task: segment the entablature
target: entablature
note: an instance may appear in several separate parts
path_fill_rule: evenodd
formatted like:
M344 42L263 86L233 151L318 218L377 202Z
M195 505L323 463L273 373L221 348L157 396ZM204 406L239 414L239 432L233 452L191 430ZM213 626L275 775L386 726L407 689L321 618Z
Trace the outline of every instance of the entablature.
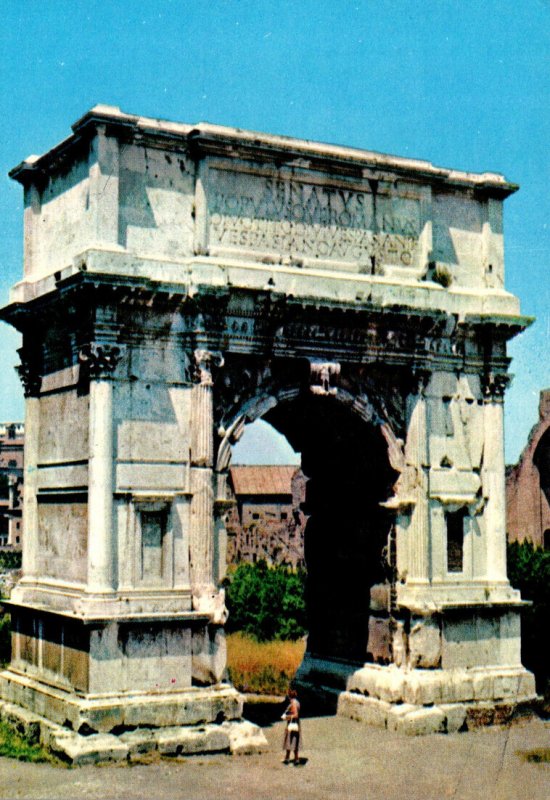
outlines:
M510 362L506 354L506 340L531 321L516 315L466 315L427 305L409 303L398 293L384 302L367 286L352 299L281 293L267 283L255 290L226 283L222 286L178 284L135 277L81 270L57 281L51 290L28 301L10 304L1 315L25 334L25 358L29 361L30 346L37 363L36 347L45 346L50 363L42 357L42 376L54 368L66 368L78 360L88 347L118 348L122 345L139 348L153 343L190 351L202 347L229 353L270 354L274 357L318 358L347 363L364 364L380 362L417 369L480 373L505 373ZM71 328L71 336L62 335Z

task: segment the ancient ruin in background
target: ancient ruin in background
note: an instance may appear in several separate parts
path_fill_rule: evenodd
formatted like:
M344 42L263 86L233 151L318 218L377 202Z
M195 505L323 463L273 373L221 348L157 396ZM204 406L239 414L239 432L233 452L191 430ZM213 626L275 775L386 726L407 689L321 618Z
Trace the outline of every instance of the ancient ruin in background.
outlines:
M509 541L529 541L535 546L550 549L550 389L540 392L539 411L539 420L530 432L527 443L521 454L517 464L507 469L506 485L507 527Z
M242 561L253 563L263 560L272 565L285 565L293 568L304 567L304 533L307 517L304 513L306 478L300 468L294 465L240 465L229 468L229 488L233 493L235 501L226 518L227 550L227 564L237 564Z
M24 426L20 423L0 423L0 547L21 548L23 524L22 516L23 496L24 432Z
M506 577L503 434L503 397L508 380L506 342L528 324L504 286L502 201L517 188L498 175L464 173L416 160L203 124L185 125L133 116L99 105L74 124L71 136L41 157L30 157L11 172L25 190L25 273L2 316L23 333L20 372L26 395L24 576L10 600L14 634L12 665L2 675L3 699L73 730L54 734L74 748L89 746L94 731L105 734L113 752L126 754L144 728L157 743L177 731L185 751L192 731L195 750L232 748L241 713L241 697L224 682L226 609L220 583L225 567L225 519L232 500L227 483L232 447L248 422L263 416L303 455L309 518L305 534L310 629L307 653L298 677L304 690L337 692L339 712L408 732L461 729L468 716L510 708L535 696L534 679L520 660L520 598Z

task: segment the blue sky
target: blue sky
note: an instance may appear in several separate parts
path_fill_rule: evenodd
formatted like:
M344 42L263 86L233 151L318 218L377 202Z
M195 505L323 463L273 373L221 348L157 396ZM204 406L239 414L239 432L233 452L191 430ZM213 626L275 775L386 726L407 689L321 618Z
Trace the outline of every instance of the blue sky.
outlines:
M0 5L0 216L0 304L7 302L9 288L22 274L22 200L20 187L7 179L7 171L30 153L42 153L70 133L70 124L96 103L118 105L127 112L191 122L208 121L427 159L437 164L475 171L497 170L522 187L505 205L507 287L521 298L523 313L537 316L537 322L511 345L515 380L507 395L506 429L507 461L515 461L536 418L539 389L550 386L550 230L548 188L550 181L550 0L362 0L255 0L142 0L138 3L109 0L1 0ZM0 420L23 418L22 396L13 368L18 337L0 322Z

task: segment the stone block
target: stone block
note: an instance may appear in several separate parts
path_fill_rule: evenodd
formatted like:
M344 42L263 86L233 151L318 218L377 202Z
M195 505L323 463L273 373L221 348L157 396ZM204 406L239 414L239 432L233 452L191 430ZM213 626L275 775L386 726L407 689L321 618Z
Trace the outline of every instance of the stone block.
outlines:
M174 756L188 754L227 751L230 746L229 733L221 726L206 726L198 728L172 727L160 730L157 736L157 747L161 754Z
M396 624L392 638L392 643L393 663L398 667L402 667L406 665L407 657L407 635L406 635L403 623L399 621Z
M387 668L378 672L374 694L380 699L392 703L400 703L405 699L403 694L405 673L398 669Z
M392 708L391 704L375 698L367 697L359 694L346 692L339 695L338 699L337 714L378 727L385 727L387 722L388 716Z
M227 733L229 737L229 746L231 754L236 755L245 755L263 752L267 750L268 744L267 740L260 727L246 720L238 722L233 722L223 723L222 727Z
M209 627L192 633L192 678L196 683L207 685L218 683L223 677L226 665L226 642L224 628L213 628Z
M378 669L367 665L367 666L354 672L353 674L349 676L346 687L348 692L358 692L365 695L375 695L376 683L378 676Z
M369 630L368 637L367 651L370 657L375 663L386 664L391 661L391 640L392 636L390 628L390 622L389 618L370 616L368 626Z
M109 762L118 762L126 759L128 755L128 747L119 737L109 734L96 734L89 736L84 736L67 730L58 732L52 734L49 743L50 750L57 756L76 766Z
M395 717L395 731L409 735L424 735L441 732L445 732L445 714L440 708L436 707L418 709L411 711L400 716Z
M500 725L508 723L511 719L514 713L516 706L514 702L510 704L499 704L495 706L493 721L493 725Z
M476 700L488 700L493 698L493 685L494 673L487 673L481 672L473 675L473 698Z
M436 670L432 671L414 670L405 674L403 694L404 701L417 706L432 705L442 700L442 692L441 688L442 678L441 672Z
M85 705L80 709L76 707L71 710L71 714L67 716L71 721L75 730L80 730L81 727L90 728L98 732L108 733L115 728L127 724L132 724L126 722L124 705L116 701L111 704L102 706L96 705L89 707Z
M157 749L157 731L146 728L125 732L119 736L120 740L128 747L128 753L130 757L151 752Z
M71 731L49 720L41 719L40 742L41 746L47 749L51 750L51 744L54 737L63 733L71 733Z
M510 673L508 674L495 674L493 682L493 696L494 700L505 699L517 700L519 696L520 685L521 679L518 673Z
M481 727L492 725L494 721L495 711L495 706L491 703L480 703L482 702L466 706L466 725L468 730L474 730Z
M212 722L238 718L242 715L243 698L233 689L229 687L225 689L207 688L171 696L167 694L152 698L143 703L133 701L124 708L124 724L129 727L139 726L148 727L167 727L171 726L207 724Z
M521 617L519 611L515 611L510 613L504 614L500 617L499 636L500 664L515 665L521 669Z
M391 706L388 712L387 721L387 727L389 731L397 731L401 719L415 710L417 710L418 707L409 703L403 703L397 705Z
M46 687L31 678L6 671L0 683L6 700L27 709L39 717L44 717L62 726L68 721L73 731L79 731L83 726L88 730L106 733L121 726L128 728L202 724L240 718L242 714L243 698L234 688L224 685L201 689L191 689L180 692L151 695L128 695L99 700L89 700L71 696L52 687Z
M376 584L371 587L370 592L370 611L388 611L390 607L390 585L386 583L381 584Z
M520 676L519 689L519 699L524 700L534 700L537 696L535 678L534 674L526 670L523 670Z
M461 704L445 704L438 706L445 715L445 729L447 733L452 733L460 731L464 727L466 719L466 706Z
M443 672L441 686L441 701L445 703L456 703L472 701L474 697L473 675L461 670L449 670Z
M441 666L442 651L441 632L438 622L430 618L418 620L412 624L409 636L409 663L412 668L436 668Z

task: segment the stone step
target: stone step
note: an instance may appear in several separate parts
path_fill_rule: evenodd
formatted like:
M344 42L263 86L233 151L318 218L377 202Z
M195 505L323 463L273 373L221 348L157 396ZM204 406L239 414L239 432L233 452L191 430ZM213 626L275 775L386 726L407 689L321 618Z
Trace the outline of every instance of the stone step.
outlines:
M220 752L236 755L258 753L267 750L267 741L260 727L246 720L226 721L220 724L208 724L196 726L173 726L161 728L138 728L117 734L107 733L81 734L13 704L0 702L0 719L32 743L39 743L57 757L75 766L90 764L102 764L138 760L147 754L156 753L160 756L181 756Z

